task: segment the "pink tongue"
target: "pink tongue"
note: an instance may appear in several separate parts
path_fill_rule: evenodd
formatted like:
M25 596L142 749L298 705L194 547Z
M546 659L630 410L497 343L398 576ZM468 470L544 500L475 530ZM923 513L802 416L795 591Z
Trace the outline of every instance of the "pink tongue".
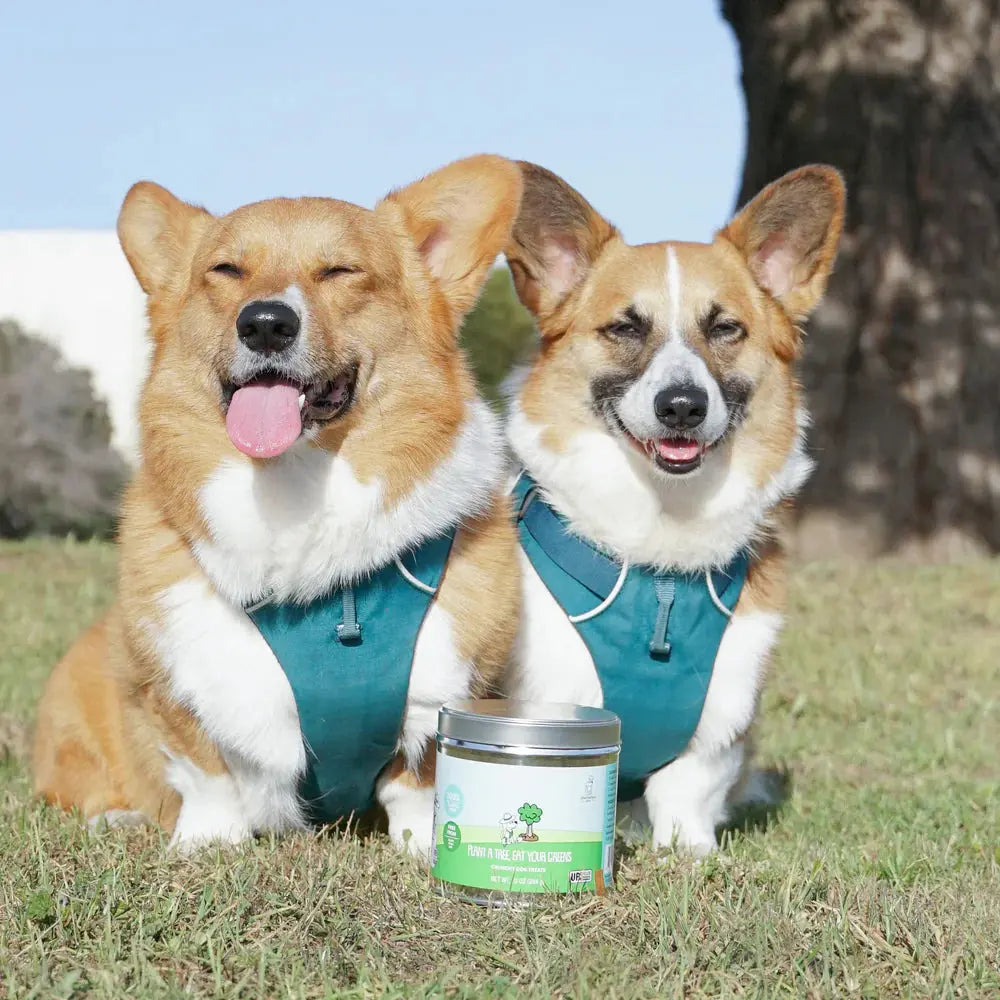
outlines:
M298 400L301 390L291 383L263 381L239 388L233 395L226 417L226 430L233 444L242 452L251 457L260 458L274 457L281 454L295 443L302 431L301 413Z
M697 458L701 450L700 444L690 439L665 439L657 441L656 446L660 457L669 462L689 462Z

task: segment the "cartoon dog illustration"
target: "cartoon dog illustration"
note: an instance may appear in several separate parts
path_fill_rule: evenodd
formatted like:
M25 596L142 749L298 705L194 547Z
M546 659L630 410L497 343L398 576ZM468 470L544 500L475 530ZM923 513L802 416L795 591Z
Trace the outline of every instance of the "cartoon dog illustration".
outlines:
M516 838L515 833L518 826L518 822L510 812L505 812L499 823L500 838L502 845L510 845Z

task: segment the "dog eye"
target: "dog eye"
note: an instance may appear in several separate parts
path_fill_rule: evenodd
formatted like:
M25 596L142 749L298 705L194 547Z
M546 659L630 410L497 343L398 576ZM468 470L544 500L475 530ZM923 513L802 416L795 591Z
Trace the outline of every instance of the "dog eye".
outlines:
M644 334L637 324L632 321L626 320L612 323L600 328L600 332L616 337L627 338L642 338Z
M326 280L340 275L357 273L360 269L354 266L342 265L335 265L322 268L317 275L317 280Z
M244 272L237 266L228 262L221 262L211 267L210 272L221 274L236 278L241 278Z
M746 328L740 323L734 320L722 320L713 324L709 330L709 336L714 339L737 339L746 335Z

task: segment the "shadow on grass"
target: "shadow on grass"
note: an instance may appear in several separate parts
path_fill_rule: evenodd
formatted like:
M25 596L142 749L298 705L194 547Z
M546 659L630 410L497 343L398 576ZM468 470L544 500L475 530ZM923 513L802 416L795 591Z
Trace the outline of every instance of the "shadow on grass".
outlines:
M765 831L776 822L792 794L793 784L791 772L782 766L758 769L751 778L744 798L733 807L731 817L715 831L721 847L739 837Z
M731 817L715 830L718 847L724 851L737 839L766 831L777 822L792 794L793 783L791 771L784 767L756 768L745 787L737 804L731 806ZM616 872L619 863L632 861L651 849L652 831L648 824L648 817L643 813L642 821L624 821L620 814L616 832L615 849ZM684 855L684 850L678 848L679 854Z

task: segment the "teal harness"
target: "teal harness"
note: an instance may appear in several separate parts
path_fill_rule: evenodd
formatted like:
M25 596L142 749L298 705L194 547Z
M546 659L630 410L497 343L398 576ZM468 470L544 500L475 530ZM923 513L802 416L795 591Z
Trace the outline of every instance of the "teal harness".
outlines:
M622 747L619 765L619 800L639 798L649 775L677 757L691 740L702 712L717 653L729 618L714 602L706 574L660 573L646 567L620 564L569 531L566 521L540 496L538 486L524 474L515 487L520 542L536 572L579 632L593 659L603 693L604 706L619 715L622 725ZM749 562L747 552L741 552L721 571L712 571L710 579L717 599L731 613L745 582Z
M414 652L420 629L446 566L454 537L453 532L428 542L359 583L339 588L307 604L257 604L246 610L275 655L287 677L296 703L308 763L298 791L311 821L324 824L372 806L376 777L396 752L403 721Z

